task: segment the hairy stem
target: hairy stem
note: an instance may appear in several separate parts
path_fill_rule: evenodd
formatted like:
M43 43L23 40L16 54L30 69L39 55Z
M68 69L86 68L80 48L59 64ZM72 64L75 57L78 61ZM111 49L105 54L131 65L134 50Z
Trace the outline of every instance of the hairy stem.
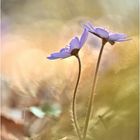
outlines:
M90 116L93 102L94 100L95 89L96 87L97 77L99 69L101 58L103 52L104 46L106 43L106 41L104 40L102 40L102 44L98 58L96 66L96 70L95 71L93 83L90 97L89 101L88 108L86 116L85 124L83 134L83 140L85 140L86 139L87 131L89 123Z
M76 102L76 95L79 82L81 73L81 63L80 59L78 55L75 55L78 61L79 69L77 80L76 85L74 91L72 103L72 111L73 119L76 131L79 138L79 140L82 140L80 129L78 125L77 117L76 112L76 106L75 108Z

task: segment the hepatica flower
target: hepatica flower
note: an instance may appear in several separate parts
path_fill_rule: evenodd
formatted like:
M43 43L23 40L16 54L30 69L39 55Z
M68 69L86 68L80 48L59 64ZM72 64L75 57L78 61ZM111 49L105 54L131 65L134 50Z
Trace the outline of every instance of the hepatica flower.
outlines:
M130 40L127 36L126 34L120 33L113 33L104 28L100 27L96 27L91 24L92 23L88 23L83 26L91 33L97 36L102 39L106 42L108 42L112 45L116 42L121 42L125 41Z
M112 45L116 42L121 42L129 40L126 34L120 33L113 33L109 31L108 30L101 27L96 27L89 23L83 26L89 31L89 32L102 39L102 43L99 54L96 65L95 69L95 73L93 79L92 89L89 100L88 108L86 116L84 129L83 134L83 140L86 139L87 131L89 123L92 107L93 101L94 103L95 98L94 94L96 93L96 86L98 73L100 65L101 59L103 52L105 44L108 42Z
M88 35L88 30L85 28L82 34L80 40L78 37L74 37L71 41L69 45L66 47L61 49L59 52L53 53L48 57L47 58L51 60L58 59L63 59L69 57L73 55L76 55L74 56L78 55L79 50L81 49L87 39Z
M76 95L79 82L81 73L81 64L80 57L78 55L79 50L81 49L87 39L88 35L88 31L85 27L84 30L80 38L80 39L77 37L75 37L72 39L67 47L61 49L59 52L53 53L48 57L47 58L51 60L60 59L62 59L67 58L71 56L75 56L77 58L79 67L79 70L76 82L76 84L73 95L72 106L72 115L73 119L71 120L73 120L76 131L79 138L79 140L82 140L82 136L80 130L77 119L76 110Z

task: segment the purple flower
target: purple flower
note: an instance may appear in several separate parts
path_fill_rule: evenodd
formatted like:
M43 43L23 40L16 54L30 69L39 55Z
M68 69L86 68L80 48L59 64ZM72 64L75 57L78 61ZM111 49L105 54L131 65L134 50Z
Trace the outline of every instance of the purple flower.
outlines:
M97 36L102 39L106 42L108 42L112 45L116 42L121 42L125 41L130 40L127 36L126 34L120 33L112 33L106 29L101 27L95 27L90 23L88 23L83 26L91 33Z
M78 37L74 37L71 41L69 45L66 47L61 49L59 52L53 53L48 57L47 58L51 60L57 59L61 58L62 59L69 57L73 55L77 56L79 51L82 47L87 39L88 35L88 30L85 28L82 34L80 40Z

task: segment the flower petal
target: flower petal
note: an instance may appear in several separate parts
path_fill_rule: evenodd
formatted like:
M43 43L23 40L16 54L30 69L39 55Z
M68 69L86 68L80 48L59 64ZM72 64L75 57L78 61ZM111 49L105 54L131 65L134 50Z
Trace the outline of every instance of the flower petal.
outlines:
M84 24L83 27L87 29L88 31L92 31L92 30L88 25Z
M109 32L107 30L100 27L96 27L94 31L95 35L97 35L101 37L102 38L103 38L107 39L109 36Z
M109 36L109 40L113 41L126 40L127 39L127 35L122 33L111 33Z
M88 30L88 31L101 38L103 38L107 39L109 35L109 33L106 29L99 27L94 27L89 21L88 23L83 26Z
M89 31L93 32L94 30L94 29L93 25L89 22L86 24L84 24L84 28L85 28Z
M132 40L129 38L125 38L127 39L120 39L115 42L122 42Z
M72 55L68 54L70 53L64 52L59 52L51 54L49 57L46 57L51 60L62 58L66 58Z
M80 42L79 49L82 47L87 39L88 35L88 30L85 28L82 35L80 39Z
M88 21L88 25L93 31L95 29L93 25L89 22Z
M70 43L70 50L72 51L74 49L79 49L80 44L79 41L78 37L76 37L72 39Z
M63 52L70 53L70 46L68 46L66 47L61 49L60 52Z

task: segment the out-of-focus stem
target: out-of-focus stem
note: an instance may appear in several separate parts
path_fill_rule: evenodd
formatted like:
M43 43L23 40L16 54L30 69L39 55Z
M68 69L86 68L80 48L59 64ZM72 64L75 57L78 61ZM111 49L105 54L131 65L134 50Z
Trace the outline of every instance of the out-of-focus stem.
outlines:
M77 80L76 85L74 91L72 103L72 111L73 119L76 131L79 138L79 140L82 140L82 138L80 130L77 119L76 110L76 106L75 108L76 102L76 95L79 82L81 73L81 62L79 56L77 55L79 54L75 55L78 61L79 69Z
M98 72L100 64L101 58L103 52L104 46L106 43L106 41L104 40L102 40L102 44L98 58L96 66L96 70L95 71L93 83L92 88L91 94L89 100L88 108L86 117L84 129L83 134L83 140L85 140L86 139L87 131L89 123L90 116L93 102L94 100L94 96L96 85Z

